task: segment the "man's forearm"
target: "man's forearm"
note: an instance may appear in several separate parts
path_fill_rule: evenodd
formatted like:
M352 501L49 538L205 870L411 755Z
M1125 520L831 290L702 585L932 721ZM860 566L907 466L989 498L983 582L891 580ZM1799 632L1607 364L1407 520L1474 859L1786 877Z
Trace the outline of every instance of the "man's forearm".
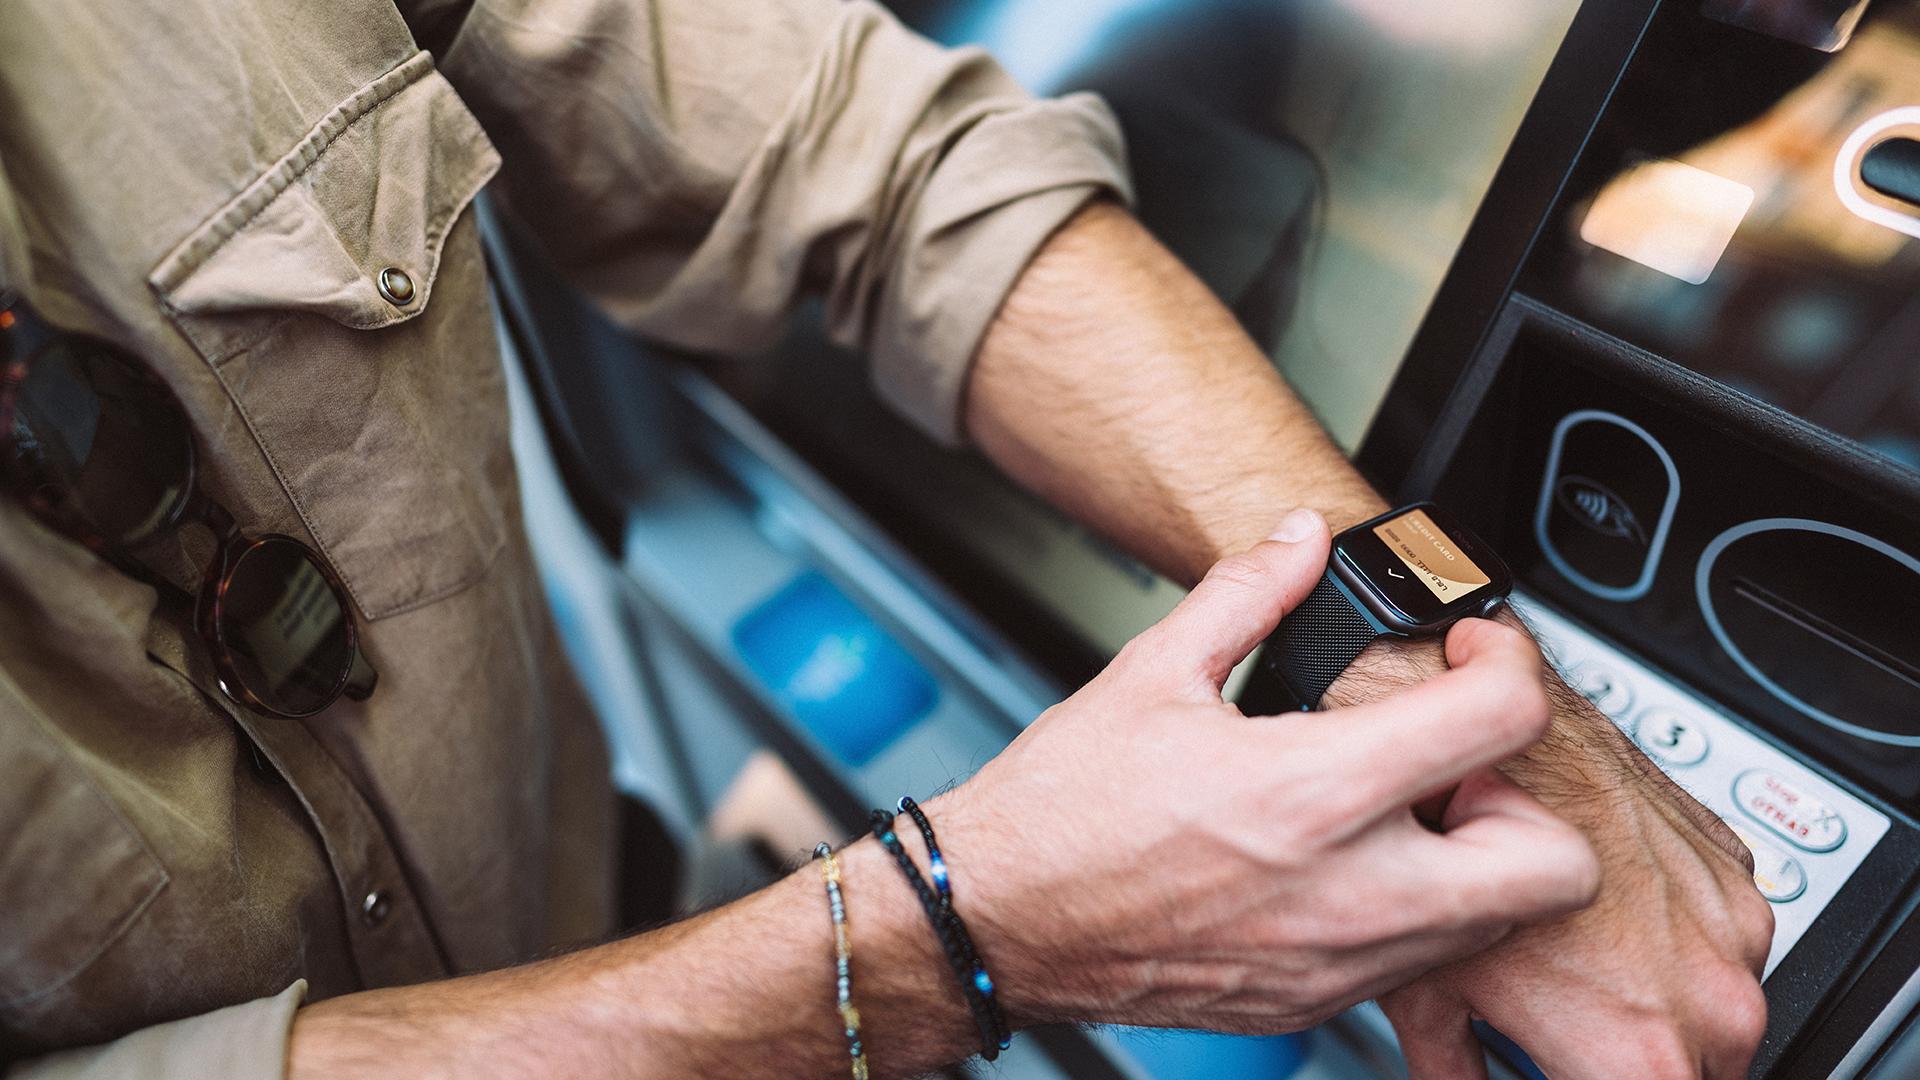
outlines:
M970 385L966 417L970 435L1003 469L1181 582L1190 583L1215 561L1254 542L1289 508L1306 505L1322 512L1336 531L1388 508L1217 299L1122 208L1095 203L1053 237L1020 278L980 348ZM1639 774L1626 761L1633 756L1613 727L1569 692L1560 695L1562 724L1513 772L1530 787L1609 786ZM1399 643L1368 650L1328 695L1335 702L1377 696L1443 666L1438 643Z
M1192 584L1216 561L1257 541L1293 506L1317 508L1337 531L1385 507L1220 302L1122 208L1096 202L1050 239L1022 275L981 345L969 385L965 423L974 441L1010 475L1102 531L1182 584Z
M438 983L349 995L311 1005L298 1013L289 1054L289 1077L459 1077L486 1080L525 1077L845 1076L849 1057L834 1004L830 922L820 874L810 867L734 904L657 931L525 966ZM842 852L847 908L855 943L856 999L876 1076L915 1075L973 1052L972 1024L923 914L884 851L869 839Z

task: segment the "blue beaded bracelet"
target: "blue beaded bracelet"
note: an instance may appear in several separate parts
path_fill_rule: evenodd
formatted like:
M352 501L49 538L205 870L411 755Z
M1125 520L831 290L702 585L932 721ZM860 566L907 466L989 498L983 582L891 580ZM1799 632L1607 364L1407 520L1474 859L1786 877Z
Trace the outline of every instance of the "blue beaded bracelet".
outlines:
M899 812L909 814L916 824L928 849L929 855L929 872L943 909L951 909L951 895L948 871L929 819L911 796L902 795L897 804Z
M900 807L914 817L928 846L932 863L938 868L939 894L929 888L894 832L894 815L880 809L872 812L873 833L894 858L920 900L956 976L980 1033L983 1059L991 1061L1010 1045L1010 1034L991 979L958 912L952 906L945 865L930 823L911 798L902 798Z

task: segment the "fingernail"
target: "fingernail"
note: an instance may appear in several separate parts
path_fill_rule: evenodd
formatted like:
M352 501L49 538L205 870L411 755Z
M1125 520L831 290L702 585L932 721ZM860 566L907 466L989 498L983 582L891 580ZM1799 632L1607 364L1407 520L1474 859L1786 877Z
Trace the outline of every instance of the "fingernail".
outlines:
M1322 518L1316 511L1306 508L1300 508L1292 511L1283 519L1270 539L1286 543L1297 543L1310 537L1319 527Z

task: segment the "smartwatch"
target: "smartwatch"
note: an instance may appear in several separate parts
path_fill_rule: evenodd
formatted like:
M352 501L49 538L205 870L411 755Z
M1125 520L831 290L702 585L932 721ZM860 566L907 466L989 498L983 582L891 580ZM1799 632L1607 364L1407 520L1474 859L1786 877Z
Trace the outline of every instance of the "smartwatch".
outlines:
M1451 515L1433 503L1419 503L1394 510L1341 532L1333 539L1329 565L1311 594L1284 618L1266 644L1262 662L1305 710L1317 707L1326 689L1371 642L1382 637L1417 639L1440 635L1461 618L1492 615L1506 600L1512 589L1512 575L1501 558Z

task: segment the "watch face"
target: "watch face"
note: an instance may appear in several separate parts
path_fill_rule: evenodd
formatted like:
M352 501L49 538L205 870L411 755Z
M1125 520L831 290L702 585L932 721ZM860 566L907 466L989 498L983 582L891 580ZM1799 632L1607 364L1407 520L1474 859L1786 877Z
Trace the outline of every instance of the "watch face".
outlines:
M1503 561L1473 535L1436 505L1425 504L1404 508L1343 532L1335 540L1335 561L1357 593L1385 602L1386 610L1375 610L1385 621L1403 631L1435 627L1467 615L1477 614L1488 600L1506 595L1511 589L1511 577Z

